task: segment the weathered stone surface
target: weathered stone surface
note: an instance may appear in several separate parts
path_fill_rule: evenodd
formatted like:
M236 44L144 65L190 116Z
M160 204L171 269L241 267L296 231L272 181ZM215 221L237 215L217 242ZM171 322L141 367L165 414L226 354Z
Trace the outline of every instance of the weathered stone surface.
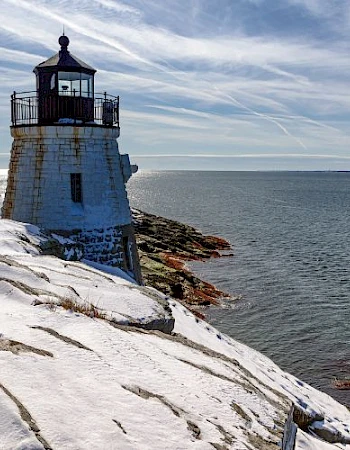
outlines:
M350 440L349 438L345 438L336 428L328 426L324 427L322 422L315 422L310 426L310 430L314 433L320 438L325 441L331 443L350 444Z
M163 317L161 318L155 319L144 323L136 322L131 322L127 325L147 330L157 330L170 335L173 330L175 323L175 319L171 317L171 318L167 317Z
M42 242L40 245L41 250L43 254L56 256L61 259L72 261L79 261L84 255L84 249L82 244L78 242L73 242L68 239L62 240L56 237L52 236L47 240Z
M49 229L61 229L68 230L77 228L122 225L130 224L131 220L130 212L124 184L131 174L130 162L127 156L120 155L116 139L119 135L119 128L63 126L51 126L17 127L11 129L13 141L8 182L2 213L3 217L34 224ZM83 204L74 203L71 198L70 173L80 173L82 177L82 190Z
M124 263L123 251L121 243L123 233L123 229L128 227L114 226L116 227L109 227L86 231L82 230L78 231L69 237L75 241L82 243L84 252L84 258L93 261L122 268ZM128 233L132 238L132 233Z
M293 414L293 421L304 431L309 432L310 430L323 440L330 443L350 444L350 440L344 436L335 428L328 424L324 425L324 418L321 414L314 411L310 412L307 411L298 405L294 405Z
M301 429L308 432L308 428L313 422L317 421L321 421L325 418L324 417L316 412L309 412L297 405L294 405L293 414L293 420L299 427Z
M93 229L87 231L81 230L76 230L70 232L65 230L46 230L47 239L43 240L40 245L41 252L44 254L53 255L65 260L74 261L85 259L106 265L120 268L128 273L141 285L142 281L133 229L133 225L125 225L105 228ZM126 237L128 241L129 263L129 268L121 240Z

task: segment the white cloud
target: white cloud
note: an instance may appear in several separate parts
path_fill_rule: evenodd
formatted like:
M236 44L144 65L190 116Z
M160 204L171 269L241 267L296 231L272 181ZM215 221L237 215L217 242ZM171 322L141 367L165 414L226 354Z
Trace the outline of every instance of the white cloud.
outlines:
M326 2L323 0L287 0L292 5L301 6L312 14L316 16L329 17L329 16L337 13L340 5L341 7L341 2L334 0L329 0Z
M126 13L139 16L140 12L138 9L121 2L113 0L95 0L95 3L102 6L107 8L108 9L115 11L119 13Z

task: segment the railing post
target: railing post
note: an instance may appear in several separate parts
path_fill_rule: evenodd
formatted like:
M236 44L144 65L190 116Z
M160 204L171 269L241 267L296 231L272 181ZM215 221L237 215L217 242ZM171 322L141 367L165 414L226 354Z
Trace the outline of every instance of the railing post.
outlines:
M119 95L117 98L117 124L119 128Z
M16 108L15 104L16 92L15 90L11 96L11 117L12 125L16 125Z
M77 121L76 100L75 102L76 93L76 89L73 89L73 113L74 119L74 123L75 125Z

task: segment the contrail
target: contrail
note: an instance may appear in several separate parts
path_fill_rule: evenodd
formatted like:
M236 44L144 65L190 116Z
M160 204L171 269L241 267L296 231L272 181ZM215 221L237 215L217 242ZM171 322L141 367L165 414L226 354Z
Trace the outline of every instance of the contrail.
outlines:
M307 146L298 138L290 133L290 132L275 119L266 114L260 113L243 104L229 94L225 94L225 97L229 98L229 99L242 108L248 111L252 114L256 116L261 117L264 119L273 123L277 126L282 130L284 134L290 137L296 141L303 149L308 150ZM220 92L222 92L215 86L214 85L214 89Z
M289 131L274 118L266 114L260 113L254 110L240 102L229 94L223 93L221 89L214 85L214 89L218 92L224 97L229 99L233 102L249 112L254 115L262 118L273 123L282 130L283 133L297 142L304 150L308 150L307 146L298 138L290 133ZM163 71L171 75L176 79L182 81L182 78L178 75L179 71L175 73L167 71L166 68L162 69ZM182 71L180 73L186 77L187 74ZM176 70L174 67L167 63L165 64L169 67L173 67Z

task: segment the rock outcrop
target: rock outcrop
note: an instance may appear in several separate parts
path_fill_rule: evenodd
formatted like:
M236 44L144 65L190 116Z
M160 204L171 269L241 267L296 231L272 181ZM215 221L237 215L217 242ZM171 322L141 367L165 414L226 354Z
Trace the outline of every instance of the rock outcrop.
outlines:
M204 235L193 227L168 219L133 209L133 213L136 239L138 247L143 277L146 284L151 286L164 293L177 299L190 308L198 313L197 307L217 304L219 299L230 296L219 290L214 286L194 276L186 266L186 261L204 260L223 256L221 252L231 250L231 244L222 238ZM228 253L224 256L232 256L232 253Z

